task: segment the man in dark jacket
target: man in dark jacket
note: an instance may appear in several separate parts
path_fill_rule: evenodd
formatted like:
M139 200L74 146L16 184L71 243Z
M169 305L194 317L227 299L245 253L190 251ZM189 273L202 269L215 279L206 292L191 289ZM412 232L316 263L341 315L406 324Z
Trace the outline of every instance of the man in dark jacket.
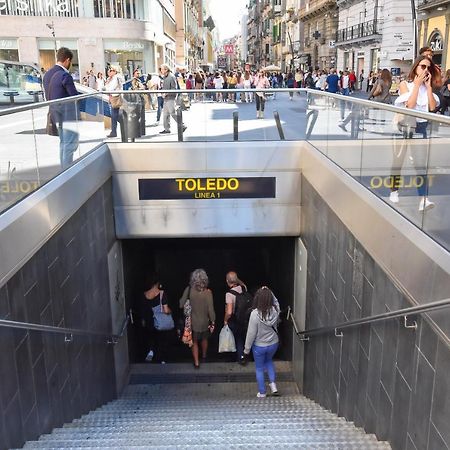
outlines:
M52 104L49 109L52 122L58 127L58 132L60 139L60 157L61 167L64 169L71 165L73 161L73 154L78 147L78 133L74 130L78 116L78 107L77 102L73 101L60 104ZM53 100L78 95L73 79L69 71L73 57L72 51L62 46L57 53L57 61L55 65L45 73L43 81L45 95L47 100Z

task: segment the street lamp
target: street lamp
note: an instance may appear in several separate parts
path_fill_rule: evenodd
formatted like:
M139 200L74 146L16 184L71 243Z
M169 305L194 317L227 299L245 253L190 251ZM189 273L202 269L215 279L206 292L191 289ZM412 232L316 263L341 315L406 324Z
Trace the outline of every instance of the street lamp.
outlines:
M46 25L51 31L52 36L54 41L54 46L55 60L55 64L57 61L57 45L55 31L54 21L50 22L52 23L47 23Z

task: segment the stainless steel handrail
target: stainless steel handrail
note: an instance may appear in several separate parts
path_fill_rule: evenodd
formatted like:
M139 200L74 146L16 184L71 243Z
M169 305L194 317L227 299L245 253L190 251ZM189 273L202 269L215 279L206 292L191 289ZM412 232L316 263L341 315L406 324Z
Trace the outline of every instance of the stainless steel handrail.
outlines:
M299 331L292 313L289 307L287 319L290 318L293 323L294 329L297 335L306 338L316 335L334 332L337 336L337 332L345 329L362 325L374 323L399 317L405 317L405 326L409 327L415 327L407 324L407 317L433 310L443 309L450 306L450 298L425 304L406 308L400 310L392 311L346 322L340 323L335 325Z
M19 329L23 329L35 331L47 332L61 334L72 337L73 335L88 336L94 336L104 338L106 339L108 343L116 344L120 338L124 335L130 320L130 316L128 314L124 320L119 334L110 334L93 331L79 329L59 327L52 326L33 323L22 322L3 319L0 319L0 327ZM70 341L73 339L66 339L66 341Z
M369 107L374 109L390 111L396 113L404 114L425 119L429 121L450 125L450 117L428 112L419 112L419 111L371 101L350 96L345 96L328 92L304 88L272 88L268 89L251 89L250 92L278 93L303 92L316 97L328 97L342 101L349 102ZM232 94L238 92L249 92L249 89L238 89L194 89L166 90L142 90L136 91L132 90L110 91L102 91L74 96L65 98L9 108L0 111L0 116L8 115L20 112L36 109L54 104L61 104L85 99L104 95L115 94L166 94L170 93L183 94L206 94L223 93Z

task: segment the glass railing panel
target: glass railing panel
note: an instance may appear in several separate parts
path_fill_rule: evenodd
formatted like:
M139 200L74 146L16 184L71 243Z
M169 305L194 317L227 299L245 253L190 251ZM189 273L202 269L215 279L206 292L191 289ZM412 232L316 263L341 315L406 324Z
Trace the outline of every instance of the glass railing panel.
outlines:
M446 248L450 250L450 160L449 156L450 142L450 125L437 121L430 124L430 129L426 157L426 178L424 179L425 201L425 210L422 219L422 227L425 232Z
M27 110L28 111L18 112L5 116L1 116L0 137L0 212L9 207L39 187L42 183L40 173L38 166L38 157L36 149L35 135L33 128L37 129L42 127L45 121L33 119L33 111Z
M306 125L305 138L309 141L320 151L326 155L328 154L328 141L331 137L334 143L336 140L336 136L330 136L331 130L331 121L334 116L336 122L335 124L337 127L338 119L338 112L339 102L330 97L322 96L310 91L307 95L306 116L305 121Z

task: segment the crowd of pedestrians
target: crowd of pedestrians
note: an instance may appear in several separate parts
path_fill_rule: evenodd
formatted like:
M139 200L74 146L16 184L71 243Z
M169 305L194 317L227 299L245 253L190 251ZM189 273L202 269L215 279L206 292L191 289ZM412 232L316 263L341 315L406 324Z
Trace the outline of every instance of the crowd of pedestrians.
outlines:
M145 347L146 361L164 364L171 360L175 343L175 330L182 343L187 345L191 350L194 368L198 369L209 357L209 343L216 328L216 313L214 307L213 292L209 285L209 279L205 269L196 269L190 275L188 284L184 290L178 303L181 313L178 314L169 307L169 299L157 275L152 275L145 286L140 307L138 323L142 330L141 336ZM224 327L219 336L225 331L233 335L234 348L225 350L236 354L236 361L242 365L246 364L250 353L253 353L258 390L257 397L261 398L266 397L267 392L264 380L264 371L268 374L269 388L272 395L278 395L273 358L279 346L278 328L280 309L279 303L273 292L265 285L256 290L253 297L247 290L247 286L238 277L237 272L231 271L226 274L225 280L227 289L224 301ZM180 316L180 320L173 319L172 314ZM182 325L177 327L176 322Z

